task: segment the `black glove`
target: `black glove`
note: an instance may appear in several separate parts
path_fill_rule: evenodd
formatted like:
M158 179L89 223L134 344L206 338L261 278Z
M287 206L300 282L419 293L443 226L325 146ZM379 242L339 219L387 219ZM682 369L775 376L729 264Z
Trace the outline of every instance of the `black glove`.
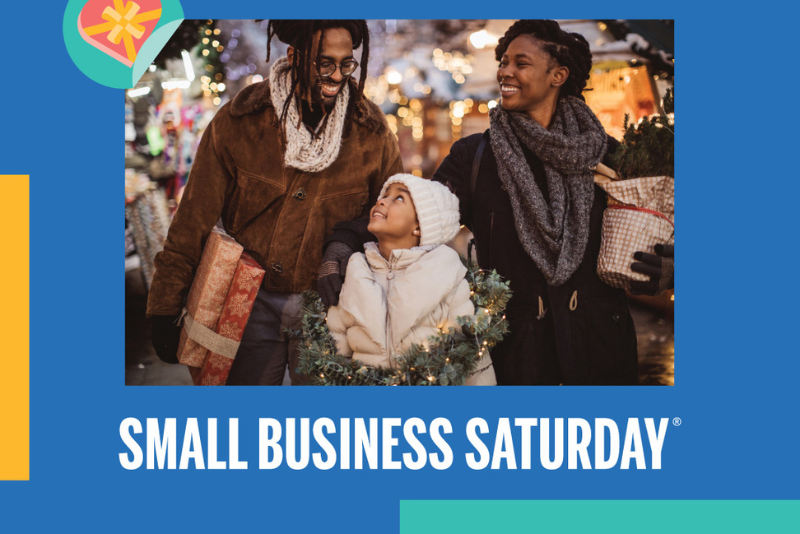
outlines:
M151 319L151 333L153 346L158 356L163 362L173 364L179 363L177 356L181 328L177 323L179 316L153 316Z
M325 250L318 276L318 292L322 300L326 307L334 306L338 304L339 297L345 277L347 266L350 256L355 252L350 246L341 242L336 241L330 243Z
M631 264L631 269L635 272L650 276L650 280L645 282L633 281L630 285L630 293L636 295L648 295L653 296L658 295L669 289L674 288L674 245L660 244L654 246L656 255L640 252L635 252L634 257L637 261Z

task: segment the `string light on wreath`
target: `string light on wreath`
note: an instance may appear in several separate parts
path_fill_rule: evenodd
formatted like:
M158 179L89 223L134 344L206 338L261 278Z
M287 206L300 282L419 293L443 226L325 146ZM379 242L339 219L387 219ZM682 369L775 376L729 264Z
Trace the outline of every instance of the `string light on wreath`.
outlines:
M393 368L372 367L338 354L335 343L327 327L325 309L317 294L311 291L303 293L302 326L300 331L288 333L302 338L300 349L300 372L310 378L313 385L462 385L475 369L481 357L508 333L504 311L511 294L508 283L495 272L483 271L463 260L468 268L467 277L471 290L471 299L477 311L476 315L457 317L460 329L451 328L446 332L440 327L438 335L432 336L422 344L413 344L397 359Z

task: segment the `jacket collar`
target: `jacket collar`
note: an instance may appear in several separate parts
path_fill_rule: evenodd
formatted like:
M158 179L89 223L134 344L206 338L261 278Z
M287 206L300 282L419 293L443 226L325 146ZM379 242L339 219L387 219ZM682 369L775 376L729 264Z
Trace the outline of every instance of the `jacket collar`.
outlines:
M397 249L393 250L388 260L383 257L376 242L369 242L364 244L364 252L368 262L373 271L403 270L427 253L439 246L435 244L433 245L418 246L407 249Z
M268 79L258 83L249 85L241 90L234 98L231 104L231 115L236 116L241 116L259 111L268 107L273 107L271 102L270 89Z
M433 313L443 301L464 279L466 270L456 252L445 245L429 245L394 251L388 261L381 256L376 242L364 244L365 251L364 256L358 255L356 261L351 260L340 299L340 307L353 315L358 323L366 326L372 339L382 346L387 326L391 329L393 344L399 344L423 318ZM393 291L391 299L380 299L383 289L375 296L375 288L381 288L374 278L377 273L386 274L390 265L395 269L405 269L404 275L393 279ZM382 318L387 316L391 318L390 324L385 323Z
M405 270L404 275L393 280L393 296L386 303L388 315L391 319L392 338L396 344L404 339L423 317L429 316L456 287L463 281L466 271L457 253L445 245L428 245L393 251L388 261L381 256L376 243L366 243L365 248L365 255L374 272L387 271L389 266L394 270Z
M258 83L247 86L236 95L231 103L230 114L236 117L258 112L268 108L273 108L270 93L269 79ZM384 134L388 127L385 116L378 106L369 100L366 96L362 96L354 111L353 120L370 131L377 134ZM349 79L351 94L355 95L358 89L356 81L351 78Z

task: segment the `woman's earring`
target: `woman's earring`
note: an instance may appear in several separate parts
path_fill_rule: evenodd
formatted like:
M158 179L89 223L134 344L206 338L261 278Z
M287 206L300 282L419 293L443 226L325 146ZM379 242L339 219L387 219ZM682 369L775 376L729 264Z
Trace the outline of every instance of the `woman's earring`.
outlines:
M420 231L419 230L415 230L411 233L414 235L418 236L420 235Z

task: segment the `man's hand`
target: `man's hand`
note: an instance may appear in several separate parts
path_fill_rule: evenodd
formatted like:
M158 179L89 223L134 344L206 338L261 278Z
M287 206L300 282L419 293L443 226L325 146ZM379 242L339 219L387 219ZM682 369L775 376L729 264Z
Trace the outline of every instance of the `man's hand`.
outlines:
M631 269L635 272L649 276L650 280L645 282L633 281L630 285L630 293L636 295L647 295L654 296L674 287L674 246L658 244L654 246L656 255L640 252L635 252L634 257L637 261L631 264Z
M166 363L175 364L179 363L177 356L181 328L177 323L179 316L153 316L151 319L151 334L153 346L157 354L162 361Z
M325 306L328 307L337 305L344 280L347 266L350 257L355 251L345 243L334 241L329 244L324 253L318 277L318 292Z

